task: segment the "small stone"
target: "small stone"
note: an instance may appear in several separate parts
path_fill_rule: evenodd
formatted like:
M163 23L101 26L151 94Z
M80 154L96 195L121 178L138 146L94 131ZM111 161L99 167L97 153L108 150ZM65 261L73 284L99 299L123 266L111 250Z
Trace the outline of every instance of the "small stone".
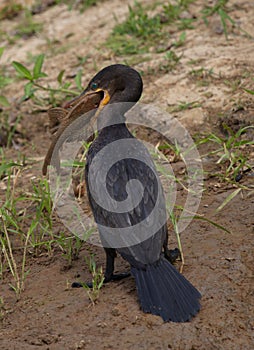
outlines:
M113 316L119 316L120 314L120 310L116 307L114 307L111 312Z

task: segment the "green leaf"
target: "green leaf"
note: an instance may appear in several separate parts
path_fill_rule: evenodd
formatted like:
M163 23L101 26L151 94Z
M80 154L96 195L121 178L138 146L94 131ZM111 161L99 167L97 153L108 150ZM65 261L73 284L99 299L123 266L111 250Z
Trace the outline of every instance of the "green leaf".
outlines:
M43 65L44 59L44 54L41 54L37 56L34 66L33 71L33 77L34 79L38 79L38 78L47 76L46 74L41 71Z
M34 83L31 82L27 83L24 87L24 96L22 97L22 101L28 100L28 99L32 97L34 93L33 84Z
M68 89L70 87L71 83L72 82L67 82L61 87L64 89ZM79 95L79 93L76 94Z
M20 63L16 61L13 61L12 64L15 69L20 76L31 81L33 80L33 77L31 73L25 66Z
M254 95L254 90L245 89L245 87L243 90L248 93Z
M15 166L20 166L22 165L12 162L6 164L0 165L0 174L1 174L5 172L9 169Z
M58 83L61 84L62 84L63 74L64 76L65 70L61 70L58 75L57 78Z
M9 101L8 100L5 96L1 95L0 96L0 105L4 106L5 107L9 107L10 105Z
M42 72L40 73L39 73L36 79L44 77L47 77L48 75L46 73Z

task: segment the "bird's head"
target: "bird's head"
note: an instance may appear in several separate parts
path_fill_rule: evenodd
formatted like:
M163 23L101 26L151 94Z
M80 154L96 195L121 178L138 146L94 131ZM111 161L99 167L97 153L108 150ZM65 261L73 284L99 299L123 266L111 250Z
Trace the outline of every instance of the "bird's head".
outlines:
M107 67L103 69L92 78L82 95L84 95L95 92L102 93L102 99L100 105L101 107L109 103L134 102L134 103L138 101L141 95L143 86L141 76L137 71L130 67L125 65L120 64L116 64Z
M100 71L91 79L83 93L78 97L66 104L64 108L73 107L88 96L99 95L99 103L95 106L97 109L93 120L97 119L102 113L105 106L110 105L109 111L112 111L112 106L114 103L114 115L119 117L121 115L123 116L125 112L133 106L139 99L142 93L143 85L140 74L132 68L128 66L120 64L115 64L104 68ZM109 118L109 113L107 113L107 118Z
M46 174L48 165L50 164L53 152L56 146L60 148L64 139L61 135L66 135L70 138L70 132L75 139L75 131L79 134L81 130L85 129L86 131L93 127L97 120L97 128L101 129L107 126L117 124L124 122L124 115L139 99L142 93L143 84L140 74L135 70L127 65L116 64L107 67L103 69L92 78L87 87L81 95L63 105L63 108L54 108L49 111L49 116L60 121L60 126L55 135L45 158L43 169L43 173ZM80 116L83 122L79 124ZM75 129L71 128L72 124Z

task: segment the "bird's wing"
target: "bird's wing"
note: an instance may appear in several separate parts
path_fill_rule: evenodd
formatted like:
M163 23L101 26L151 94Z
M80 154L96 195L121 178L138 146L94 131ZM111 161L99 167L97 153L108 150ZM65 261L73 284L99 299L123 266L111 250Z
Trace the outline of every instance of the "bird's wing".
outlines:
M103 165L95 167L96 171L93 172L93 166L88 170L90 178L98 192L97 199L93 197L93 193L90 192L90 186L88 186L89 197L95 220L97 222L103 244L115 248L132 264L139 262L146 264L157 260L161 252L162 245L166 235L166 212L164 199L161 184L153 162L149 153L141 142L137 153L137 149L133 150L134 158L127 158L117 161L109 170ZM109 197L105 198L99 198L103 201L98 206L98 197L102 196L102 186L105 186ZM103 177L104 172L107 171L107 177ZM100 158L96 160L100 163ZM119 207L125 203L125 206Z

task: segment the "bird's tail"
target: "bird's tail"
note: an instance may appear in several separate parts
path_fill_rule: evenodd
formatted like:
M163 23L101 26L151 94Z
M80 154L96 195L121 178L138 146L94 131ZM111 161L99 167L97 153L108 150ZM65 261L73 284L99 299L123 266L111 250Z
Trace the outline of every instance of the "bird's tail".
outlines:
M193 316L197 314L200 309L200 305L199 300L202 296L198 291L183 275L179 273L173 265L163 257L159 261L152 265L148 265L145 270L132 267L132 273L135 278L139 298L142 310L147 313L161 316L164 321L183 322L189 321Z

